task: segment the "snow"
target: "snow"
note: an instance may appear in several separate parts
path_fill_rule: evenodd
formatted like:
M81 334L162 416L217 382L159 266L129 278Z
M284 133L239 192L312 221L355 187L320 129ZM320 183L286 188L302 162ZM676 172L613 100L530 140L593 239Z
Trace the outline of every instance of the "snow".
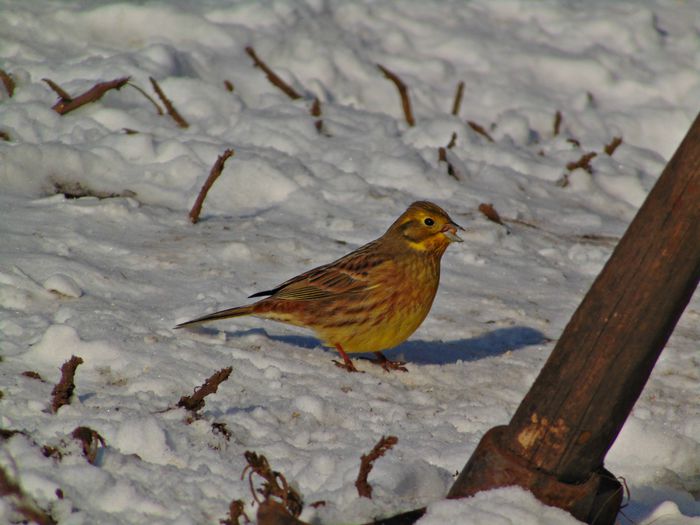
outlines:
M23 431L0 441L0 465L37 504L62 524L219 523L233 499L243 499L249 517L257 511L243 472L246 449L260 453L299 490L307 504L301 519L316 523L359 523L429 505L420 523L509 524L577 522L561 510L543 506L527 492L511 486L455 502L442 499L485 431L509 420L577 306L696 115L700 98L699 2L588 2L461 1L345 2L341 0L234 2L221 0L130 3L85 0L17 2L1 0L0 65L17 83L13 98L0 86L0 147L0 429ZM246 303L247 296L342 255L380 235L411 201L434 199L467 229L464 243L450 247L443 259L441 286L430 316L416 333L387 356L406 360L409 373L386 373L358 359L363 374L349 374L333 366L335 355L302 329L247 317L177 332L173 325L213 310ZM608 458L605 466L626 480L631 496L620 522L672 525L700 524L700 301L695 294ZM149 77L154 77L190 126L183 130L129 85L62 117L50 108L57 97L41 79L49 78L74 95L122 75L152 95ZM176 403L216 371L231 365L233 372L194 419ZM361 459L382 436L397 435L398 445L377 461L369 477L373 499L359 498L354 485ZM51 391L60 378L60 366L73 355L82 357L72 403L50 413ZM205 201L201 221L193 226L186 215L216 158L228 147L235 150ZM378 62L398 74L408 86L417 125L407 127L395 87L375 68ZM305 97L294 102L273 86L244 51L246 45ZM107 442L91 465L70 433L79 425L95 429ZM490 222L477 210L480 203L493 203L508 227ZM309 112L314 95L321 101L323 133L318 133ZM458 135L447 155L458 177L452 178L436 153ZM593 150L592 172L564 168ZM7 497L0 500L0 523L18 520ZM459 116L449 114L459 81L466 84ZM616 135L624 140L611 157L602 152ZM484 126L494 143L471 129L467 119ZM552 133L555 111L562 112L561 134ZM62 458L44 456L43 446L58 447Z

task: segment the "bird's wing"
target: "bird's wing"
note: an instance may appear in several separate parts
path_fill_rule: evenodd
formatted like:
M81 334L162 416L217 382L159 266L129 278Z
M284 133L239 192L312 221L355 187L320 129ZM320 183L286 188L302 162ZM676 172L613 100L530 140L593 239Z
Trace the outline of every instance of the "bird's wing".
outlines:
M287 281L274 289L254 294L249 297L272 296L279 299L294 300L307 300L322 299L341 295L358 293L368 291L380 286L372 276L376 271L371 271L387 262L387 258L380 255L369 249L371 243L359 249L332 263L311 270Z

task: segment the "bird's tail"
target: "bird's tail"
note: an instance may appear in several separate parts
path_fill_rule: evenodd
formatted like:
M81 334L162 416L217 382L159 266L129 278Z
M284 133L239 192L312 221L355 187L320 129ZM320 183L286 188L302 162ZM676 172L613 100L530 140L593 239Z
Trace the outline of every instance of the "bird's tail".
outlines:
M246 305L248 306L243 306L231 308L213 313L179 324L174 328L181 328L195 325L207 322L252 314L254 305Z

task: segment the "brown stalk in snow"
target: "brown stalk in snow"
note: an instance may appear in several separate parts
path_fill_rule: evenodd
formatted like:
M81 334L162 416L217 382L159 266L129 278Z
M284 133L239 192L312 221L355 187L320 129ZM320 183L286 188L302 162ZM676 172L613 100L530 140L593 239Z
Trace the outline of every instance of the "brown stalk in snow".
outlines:
M149 77L149 79L155 92L163 103L165 107L167 112L171 117L175 121L179 127L184 128L190 127L189 126L188 122L181 116L172 103L166 96L157 82L153 77Z
M84 455L90 464L95 464L98 450L100 446L105 447L106 443L104 439L97 431L85 426L81 426L74 429L71 435L75 439L81 442Z
M198 388L194 392L191 396L182 396L177 404L178 407L182 407L190 411L195 412L199 410L205 406L204 398L209 395L217 392L219 385L229 377L232 371L232 367L227 367L216 372L211 376Z
M163 115L164 112L160 105L144 90L140 87L132 82L128 82L128 85L133 88L140 92L143 96L153 104L156 109L158 115Z
M372 498L372 488L366 480L373 467L374 461L383 456L388 451L398 442L398 438L394 436L383 436L368 455L361 455L361 465L355 485L358 491L360 497Z
M84 362L82 358L73 355L70 359L63 364L61 368L61 379L55 386L52 391L52 412L55 413L63 406L69 404L75 388L74 380L75 372L78 366Z
M303 97L276 74L272 70L266 63L259 59L253 47L247 46L245 49L246 53L253 59L255 66L260 68L266 75L270 82L284 92L287 96L293 100L297 100Z
M10 98L14 95L15 83L13 78L8 73L1 69L0 70L0 80L3 84Z
M412 127L415 125L415 120L413 116L408 91L405 84L397 75L378 63L377 66L384 75L388 79L394 83L398 89L406 122Z
M562 114L558 109L555 114L553 126L553 133L554 137L559 135L562 122Z
M457 87L455 95L452 109L451 113L456 116L459 113L464 89L464 82L460 81Z
M615 150L621 145L623 141L621 137L616 136L612 139L610 143L609 143L604 147L604 151L607 155L612 156Z
M579 168L583 169L589 173L592 173L592 168L589 162L598 155L594 152L590 152L583 155L576 161L569 162L566 166L567 170L572 171Z
M190 221L194 224L198 222L205 197L215 181L221 174L225 163L228 158L234 155L234 149L226 149L217 159L210 171L209 175L201 189L190 212L189 213Z
M485 137L488 141L493 142L494 142L494 140L491 136L485 129L484 127L477 123L473 121L467 121L467 123L473 131L474 130L476 133L480 134Z
M108 91L114 89L119 89L129 82L130 77L123 77L114 80L98 83L85 92L73 98L64 90L54 82L49 79L43 79L59 96L59 100L51 108L62 116L84 105L98 100Z
M478 208L478 209L485 217L491 221L501 225L505 225L504 224L499 214L491 203L481 203Z
M321 117L321 104L319 99L316 96L310 110L310 114L314 117ZM314 123L316 129L319 134L323 132L323 123L322 119L318 118Z

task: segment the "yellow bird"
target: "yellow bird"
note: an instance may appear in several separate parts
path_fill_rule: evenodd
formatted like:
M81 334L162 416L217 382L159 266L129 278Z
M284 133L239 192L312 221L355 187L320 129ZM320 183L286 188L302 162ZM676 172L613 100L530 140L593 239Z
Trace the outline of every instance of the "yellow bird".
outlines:
M344 361L334 363L350 372L358 372L347 353L374 352L377 358L374 362L387 370L406 370L402 362L388 360L381 352L405 341L419 326L428 314L438 288L441 258L450 242L462 242L456 231L460 228L443 209L431 202L419 201L413 203L389 228L382 236L337 260L306 272L285 282L273 289L253 294L249 298L266 297L257 302L216 312L179 324L176 328L238 316L249 315L309 328L328 346L335 347Z

